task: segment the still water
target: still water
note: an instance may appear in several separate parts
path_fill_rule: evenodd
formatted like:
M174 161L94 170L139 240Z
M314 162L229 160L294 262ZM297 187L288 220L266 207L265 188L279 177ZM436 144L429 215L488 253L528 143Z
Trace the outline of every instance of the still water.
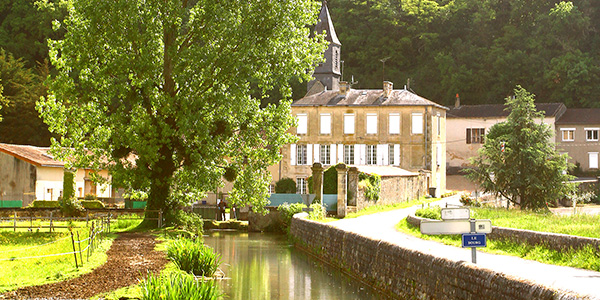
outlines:
M204 237L205 243L215 249L222 257L221 269L225 274L226 279L220 282L221 288L226 295L225 299L239 300L304 299L359 299L363 300L374 299L387 299L379 295L369 287L358 282L290 245L285 235L280 235L261 233L250 233L231 231L207 231L208 235Z

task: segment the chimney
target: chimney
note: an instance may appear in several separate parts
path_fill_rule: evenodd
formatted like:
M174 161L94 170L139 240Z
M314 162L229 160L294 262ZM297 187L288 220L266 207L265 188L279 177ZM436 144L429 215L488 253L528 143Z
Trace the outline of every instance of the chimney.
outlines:
M383 84L383 97L388 98L393 90L393 83L389 81L384 81Z
M456 95L455 105L455 109L456 108L460 107L460 98L458 92Z
M349 83L346 81L340 81L339 84L339 95L347 95L347 94L351 87Z

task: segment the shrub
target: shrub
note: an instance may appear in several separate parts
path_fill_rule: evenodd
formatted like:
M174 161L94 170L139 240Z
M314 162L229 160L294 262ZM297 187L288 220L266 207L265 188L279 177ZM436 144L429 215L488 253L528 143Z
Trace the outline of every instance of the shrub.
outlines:
M84 200L97 200L97 196L94 194L89 193L85 195Z
M30 207L35 208L60 208L60 206L59 201L50 201L34 200L30 206Z
M294 203L292 204L284 203L279 206L278 206L277 210L280 212L282 223L283 228L282 228L285 232L289 232L289 227L291 223L291 220L294 214L302 212L302 209L306 207L306 205L302 203Z
M415 213L416 216L424 218L437 220L441 220L441 208L438 206L431 206L429 207L417 209Z
M326 214L325 207L322 205L318 203L314 203L310 205L310 208L313 210L309 212L309 219L316 220L320 220L325 218Z
M278 193L288 194L292 194L296 193L296 184L294 180L290 178L283 178L275 183L275 192Z
M373 174L359 173L359 187L365 189L365 198L372 201L378 201L380 197L381 187L381 178L378 174Z
M221 294L214 281L198 281L192 275L178 273L180 274L172 274L169 276L156 276L152 274L149 274L146 280L141 283L143 300L160 300L164 299L177 300L208 300L219 299L221 298Z
M105 204L98 200L82 200L80 202L84 209L100 209L105 208Z
M210 277L214 275L220 265L221 259L220 255L214 252L213 249L205 245L199 240L195 240L184 238L172 241L167 248L167 257L171 259L178 268L186 272L199 276L205 276Z
M202 217L194 213L189 213L182 210L170 210L169 214L165 215L165 222L167 226L173 226L183 230L185 230L199 236L203 234L203 221Z
M332 165L324 171L323 176L323 194L337 194L337 174L336 165ZM307 179L308 188L310 193L314 193L313 191L312 176Z
M71 198L64 198L58 201L60 205L61 212L66 216L80 216L84 209L80 202L77 198L73 197L69 197Z
M481 203L467 195L463 194L460 199L460 203L464 205L465 206L480 207L481 205Z

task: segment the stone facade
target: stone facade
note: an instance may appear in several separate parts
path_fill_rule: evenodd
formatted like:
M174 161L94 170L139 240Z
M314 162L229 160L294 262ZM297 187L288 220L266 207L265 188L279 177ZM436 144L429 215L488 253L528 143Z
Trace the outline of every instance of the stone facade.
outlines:
M342 271L372 286L395 299L513 299L517 300L544 299L579 299L577 296L491 271L463 261L457 262L402 247L349 232L321 223L297 217L293 218L290 231L295 240L296 246L312 253L321 259L337 267Z

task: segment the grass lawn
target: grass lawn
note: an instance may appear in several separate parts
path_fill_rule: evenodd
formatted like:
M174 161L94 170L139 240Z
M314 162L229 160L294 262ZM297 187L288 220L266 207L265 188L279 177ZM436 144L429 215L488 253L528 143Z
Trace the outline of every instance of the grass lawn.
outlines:
M38 258L26 258L24 257L40 256L72 252L73 250L70 234L64 231L51 233L43 232L0 232L0 269L4 270L0 274L0 293L26 286L39 285L54 282L62 281L88 273L106 261L106 251L110 246L116 235L110 234L103 239L87 261L86 253L82 253L84 265L76 269L73 254ZM88 229L78 229L81 239L86 238ZM87 245L85 241L81 245L83 250Z
M584 215L568 216L557 216L550 214L531 213L512 210L485 208L476 208L471 211L472 217L479 219L490 219L495 226L551 232L593 237L598 237L600 217ZM478 251L486 252L495 254L515 256L544 263L600 271L600 254L591 246L580 250L560 251L552 250L542 246L533 246L507 241L488 240L486 248L478 248ZM413 227L405 219L396 224L396 229L402 232L427 240L437 241L447 245L461 247L461 235L422 235L418 227Z

